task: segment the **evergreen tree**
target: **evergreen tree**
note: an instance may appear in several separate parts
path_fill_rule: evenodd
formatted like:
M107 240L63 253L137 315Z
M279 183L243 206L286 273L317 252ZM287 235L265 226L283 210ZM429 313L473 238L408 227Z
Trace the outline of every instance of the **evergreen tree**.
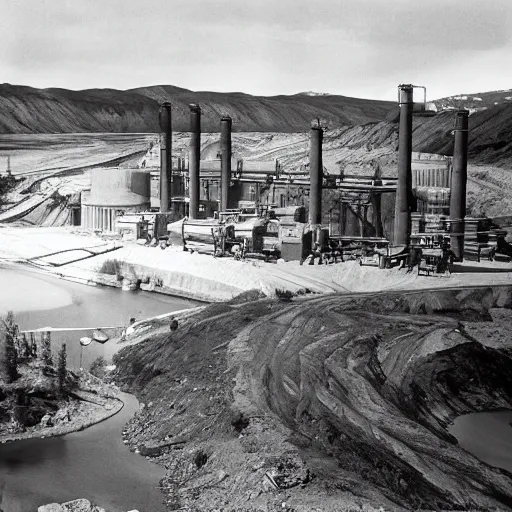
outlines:
M18 356L15 339L16 339L16 326L14 323L14 316L11 310L9 311L6 318L3 321L5 328L4 337L5 359L5 364L8 381L11 382L15 381L18 377Z
M30 358L31 354L31 348L26 335L25 333L22 333L21 337L21 341L22 357L26 359Z
M66 366L67 361L66 350L66 345L67 344L63 343L60 350L58 354L58 366L57 370L58 380L59 391L62 393L65 389L66 375L67 375Z
M31 339L30 343L31 351L31 355L33 358L37 358L37 343L33 332L31 332L30 335L30 339Z
M51 350L51 343L50 332L44 332L43 334L42 345L42 358L44 363L49 366L53 366L53 362Z

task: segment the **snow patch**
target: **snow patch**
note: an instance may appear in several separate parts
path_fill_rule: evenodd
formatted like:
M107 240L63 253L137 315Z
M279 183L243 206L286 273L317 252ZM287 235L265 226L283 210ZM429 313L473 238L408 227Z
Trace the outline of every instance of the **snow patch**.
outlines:
M299 93L300 95L311 96L328 96L332 95L330 93L326 93L310 91L307 91Z

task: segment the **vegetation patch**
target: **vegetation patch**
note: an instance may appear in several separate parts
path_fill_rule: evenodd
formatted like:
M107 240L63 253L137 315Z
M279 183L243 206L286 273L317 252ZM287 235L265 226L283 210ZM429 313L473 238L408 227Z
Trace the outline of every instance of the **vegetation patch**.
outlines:
M121 272L122 264L119 260L115 259L108 259L103 262L98 270L98 272L109 275L116 275L119 282L123 279Z

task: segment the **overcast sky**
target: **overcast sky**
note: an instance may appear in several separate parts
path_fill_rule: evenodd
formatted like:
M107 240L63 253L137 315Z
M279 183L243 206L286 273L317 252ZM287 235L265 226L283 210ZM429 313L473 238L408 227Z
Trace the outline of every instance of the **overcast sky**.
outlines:
M105 87L124 89L146 85L171 84L194 90L237 91L260 95L290 94L309 90L359 97L395 100L398 83L412 83L426 86L429 100L455 94L512 88L512 0L0 0L0 82L38 87L60 87L74 89Z

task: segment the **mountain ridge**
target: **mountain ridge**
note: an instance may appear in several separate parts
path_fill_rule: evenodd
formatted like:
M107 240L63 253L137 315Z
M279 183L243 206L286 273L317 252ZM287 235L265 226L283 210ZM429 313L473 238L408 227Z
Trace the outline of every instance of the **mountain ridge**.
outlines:
M1 84L0 89L0 133L79 133L86 132L151 133L158 132L158 117L159 103L169 100L173 106L173 129L177 131L187 131L189 127L189 103L199 103L203 109L202 126L204 132L215 132L219 130L220 116L232 115L234 131L274 132L290 132L307 131L313 119L319 118L324 123L334 127L376 122L385 119L397 106L392 102L327 95L312 96L300 94L289 96L282 95L269 97L255 96L239 92L223 93L204 91L195 92L172 85L160 85L136 88L123 91L115 89L90 89L79 91L57 88L38 89L28 86Z

